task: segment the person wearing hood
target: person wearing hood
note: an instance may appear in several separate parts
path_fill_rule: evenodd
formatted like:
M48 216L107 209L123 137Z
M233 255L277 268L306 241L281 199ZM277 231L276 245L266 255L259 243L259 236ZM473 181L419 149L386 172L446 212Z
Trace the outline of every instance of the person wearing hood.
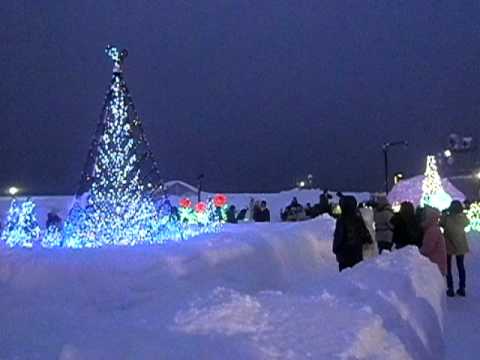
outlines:
M437 209L430 207L425 207L424 212L424 218L422 222L422 227L424 232L422 245L420 249L421 253L437 265L442 275L445 275L447 271L447 256L445 240L439 224L440 217L440 213Z
M465 296L466 274L464 264L464 256L469 252L469 248L465 230L469 223L467 216L463 212L462 202L454 200L451 204L447 214L443 216L440 223L444 230L447 254L447 295L452 298L455 294L452 273L452 257L455 256L459 277L459 287L456 294L460 296Z
M378 245L378 248L380 255L384 249L385 250L391 251L392 247L393 227L391 223L391 220L393 216L393 211L390 205L386 196L382 196L377 199L377 203L375 208L374 215L376 241Z
M333 252L336 256L339 266L339 272L349 267L352 267L363 260L363 246L368 243L372 243L372 239L364 222L361 216L357 210L357 200L352 196L343 196L341 203L341 214L336 223L333 244Z

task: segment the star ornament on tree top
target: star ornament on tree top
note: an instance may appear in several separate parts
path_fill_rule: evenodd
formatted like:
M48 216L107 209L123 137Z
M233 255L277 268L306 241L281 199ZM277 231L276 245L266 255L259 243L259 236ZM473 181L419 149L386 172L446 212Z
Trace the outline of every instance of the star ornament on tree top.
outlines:
M111 58L114 64L113 65L113 72L116 73L122 72L121 65L122 65L124 60L127 56L129 52L125 49L124 49L120 51L117 47L111 45L107 45L105 51L107 55Z

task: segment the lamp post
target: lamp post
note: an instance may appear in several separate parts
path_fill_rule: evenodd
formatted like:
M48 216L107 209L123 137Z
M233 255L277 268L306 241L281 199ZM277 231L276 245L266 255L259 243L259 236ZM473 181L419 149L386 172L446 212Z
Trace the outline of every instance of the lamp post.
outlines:
M389 192L389 166L388 155L388 151L390 147L399 146L404 146L404 147L408 146L408 142L406 141L396 141L394 142L387 142L383 144L382 148L384 155L384 159L385 179L385 192L387 196Z
M199 203L201 200L202 186L202 182L204 178L204 174L200 174L197 178L198 184L198 188L197 199Z

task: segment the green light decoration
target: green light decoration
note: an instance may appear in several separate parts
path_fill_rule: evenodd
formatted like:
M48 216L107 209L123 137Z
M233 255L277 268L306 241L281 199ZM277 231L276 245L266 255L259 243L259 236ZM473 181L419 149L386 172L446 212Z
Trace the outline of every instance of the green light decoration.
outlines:
M480 202L476 202L471 204L469 209L466 211L467 219L468 217L470 223L466 229L467 232L473 231L476 232L480 232Z

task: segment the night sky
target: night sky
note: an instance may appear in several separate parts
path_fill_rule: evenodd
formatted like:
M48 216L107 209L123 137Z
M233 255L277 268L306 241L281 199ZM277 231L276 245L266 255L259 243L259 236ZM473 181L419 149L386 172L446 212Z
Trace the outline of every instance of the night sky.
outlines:
M125 66L125 77L166 180L179 178L193 183L199 173L205 173L205 187L212 191L276 191L291 187L296 179L311 173L321 187L357 190L381 190L383 185L382 143L391 140L409 140L410 148L392 150L392 170L401 170L410 176L423 171L425 154L441 150L452 131L477 137L480 111L480 1L437 1L201 0L120 0L40 1L2 0L0 10L0 161L0 188L16 184L35 194L67 194L75 191L111 76L111 63L104 54L105 44L112 43L130 51Z

